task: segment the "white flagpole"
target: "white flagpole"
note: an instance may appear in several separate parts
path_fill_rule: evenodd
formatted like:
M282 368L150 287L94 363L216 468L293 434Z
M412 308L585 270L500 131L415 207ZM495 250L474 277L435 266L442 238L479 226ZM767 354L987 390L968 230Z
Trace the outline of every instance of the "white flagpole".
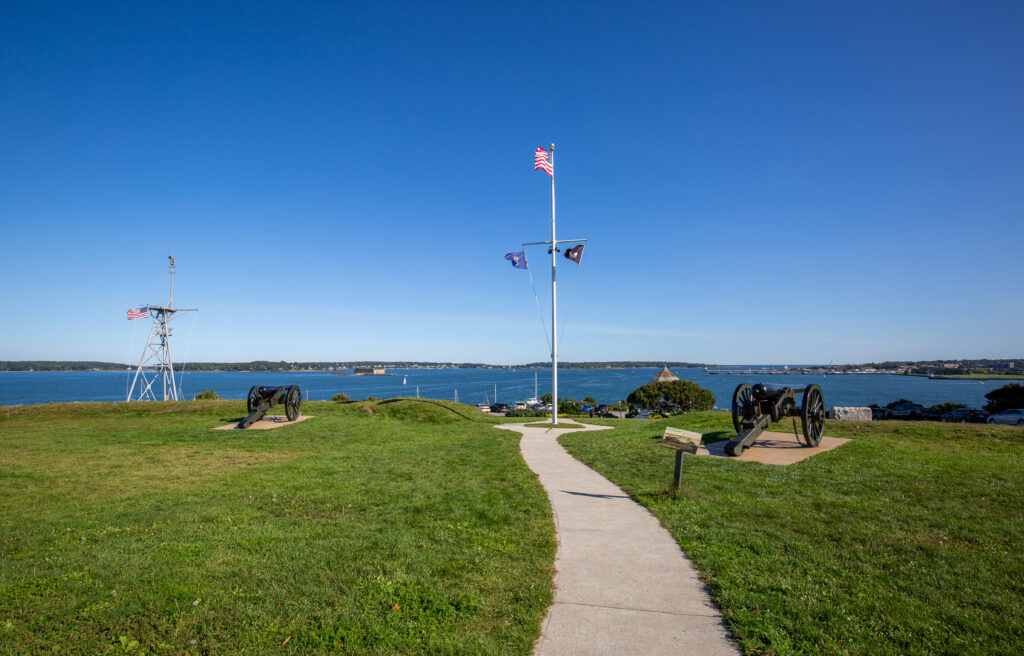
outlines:
M552 424L557 426L559 405L558 399L557 354L557 314L556 291L556 255L557 247L555 221L555 189L553 163L555 146L551 143L551 165L552 169L551 182L551 226L552 230L551 243L552 269L552 364L553 378L552 389L553 403Z

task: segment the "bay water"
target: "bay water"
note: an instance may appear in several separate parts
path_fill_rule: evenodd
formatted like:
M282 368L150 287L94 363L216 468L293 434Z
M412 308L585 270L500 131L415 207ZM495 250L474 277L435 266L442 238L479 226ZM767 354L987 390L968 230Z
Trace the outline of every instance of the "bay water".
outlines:
M185 372L181 379L182 398L190 398L202 391L213 388L222 399L245 399L251 386L299 385L306 400L328 400L340 391L353 399L407 397L455 399L468 404L504 402L509 403L533 397L535 373L539 395L551 390L551 369L388 369L385 376L356 376L317 371L283 372ZM827 406L863 406L876 403L882 406L901 397L928 406L949 401L980 408L986 402L984 394L1009 382L928 379L921 377L878 374L837 375L805 374L771 374L767 375L711 374L696 368L674 368L673 373L713 391L719 408L729 408L734 390L739 383L763 382L801 387L812 382L821 386ZM85 401L125 401L132 372L0 372L0 403L6 405ZM625 398L632 390L650 381L659 368L612 369L559 369L559 397L579 399L589 396L601 403L612 403Z

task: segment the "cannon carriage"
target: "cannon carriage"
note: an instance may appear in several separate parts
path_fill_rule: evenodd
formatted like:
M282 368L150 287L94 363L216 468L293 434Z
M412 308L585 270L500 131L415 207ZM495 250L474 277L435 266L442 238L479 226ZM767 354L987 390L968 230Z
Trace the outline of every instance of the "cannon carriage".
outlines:
M240 422L237 427L241 429L247 428L264 417L267 411L278 404L283 403L288 421L295 421L301 414L301 392L299 387L295 385L276 387L253 386L250 390L247 397L247 410L250 414Z
M826 411L821 389L816 383L800 388L759 383L752 385L744 383L738 386L734 392L731 405L733 425L738 434L725 445L727 455L738 456L747 448L773 423L777 423L785 417L800 417L806 446L814 447L819 445L823 434ZM799 406L796 399L797 394L803 395Z

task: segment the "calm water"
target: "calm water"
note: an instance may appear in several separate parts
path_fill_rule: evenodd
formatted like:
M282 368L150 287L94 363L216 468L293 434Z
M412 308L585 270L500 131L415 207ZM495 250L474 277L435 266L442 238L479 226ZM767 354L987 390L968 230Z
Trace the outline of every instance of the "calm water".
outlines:
M498 402L512 402L532 397L534 390L534 370L413 369L409 370L390 370L387 376L339 376L324 372L270 373L185 372L181 388L186 399L205 389L214 389L221 398L245 398L251 385L300 385L305 399L327 400L340 391L355 399L374 397L416 396L418 386L420 397L453 399L457 390L459 400L464 403L495 402L495 388ZM754 376L708 374L699 369L673 369L680 378L693 381L713 392L719 407L728 408L736 385L743 382L768 382L799 386L814 382L822 388L827 406L860 406L906 398L927 406L950 401L980 408L986 402L985 393L1002 386L1007 381L984 381L929 380L925 378L883 375L850 375L832 376L793 374ZM125 401L129 381L127 372L0 372L0 403L6 405L80 401ZM626 397L635 388L648 382L659 369L633 369L629 370L559 370L559 396L581 399L590 395L600 402L613 402ZM537 370L539 393L550 391L550 370Z

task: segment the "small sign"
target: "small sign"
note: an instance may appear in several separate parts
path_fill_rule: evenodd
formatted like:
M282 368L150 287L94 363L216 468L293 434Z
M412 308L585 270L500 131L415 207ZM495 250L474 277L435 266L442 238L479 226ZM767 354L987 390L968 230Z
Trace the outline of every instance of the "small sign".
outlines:
M702 433L667 427L660 445L685 453L696 454L702 438Z

